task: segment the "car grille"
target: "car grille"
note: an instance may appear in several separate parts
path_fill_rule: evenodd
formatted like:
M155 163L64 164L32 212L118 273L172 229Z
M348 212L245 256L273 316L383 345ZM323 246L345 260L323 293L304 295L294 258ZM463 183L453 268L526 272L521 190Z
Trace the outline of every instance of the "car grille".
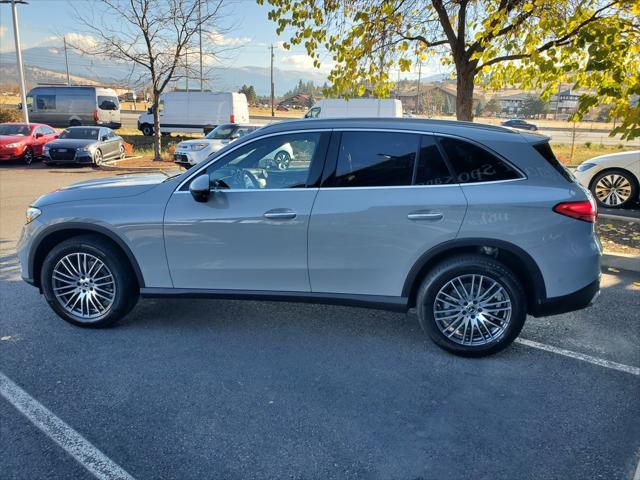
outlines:
M75 148L51 148L49 151L49 155L52 160L73 160L75 157Z
M174 160L175 162L184 163L189 163L187 156L182 154L174 154Z

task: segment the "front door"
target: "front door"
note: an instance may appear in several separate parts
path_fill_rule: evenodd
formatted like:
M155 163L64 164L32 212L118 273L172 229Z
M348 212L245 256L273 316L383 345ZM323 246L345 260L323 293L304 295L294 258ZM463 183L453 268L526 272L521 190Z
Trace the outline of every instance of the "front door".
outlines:
M165 212L164 229L167 258L173 282L175 288L255 291L310 292L307 264L307 232L311 210L318 190L315 184L324 159L329 132L315 132L275 135L258 139L240 146L212 162L191 179L203 174L209 177L211 194L207 203L196 202L188 190L188 182L178 188L169 201Z
M421 255L434 246L455 238L460 227L467 207L467 202L460 186L447 166L432 135L381 131L346 131L334 135L336 142L341 137L336 158L327 159L326 171L334 171L323 182L314 205L309 231L309 272L312 291L319 293L337 293L399 297L402 293L404 282L411 268Z

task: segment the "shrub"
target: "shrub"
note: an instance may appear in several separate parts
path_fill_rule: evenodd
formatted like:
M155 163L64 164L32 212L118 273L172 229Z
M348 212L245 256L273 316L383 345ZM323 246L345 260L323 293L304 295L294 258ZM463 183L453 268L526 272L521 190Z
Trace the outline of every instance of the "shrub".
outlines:
M586 148L590 149L592 145L592 142L588 141L589 142L585 142L585 144L584 144Z
M22 113L18 110L4 108L0 108L0 123L13 122L18 122L22 121Z

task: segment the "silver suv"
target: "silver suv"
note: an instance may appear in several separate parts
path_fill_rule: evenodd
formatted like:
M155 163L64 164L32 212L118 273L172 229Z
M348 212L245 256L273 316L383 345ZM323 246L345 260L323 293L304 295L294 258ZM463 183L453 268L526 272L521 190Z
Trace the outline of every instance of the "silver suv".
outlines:
M200 165L173 177L160 174L95 180L74 185L39 198L29 209L18 250L24 279L39 288L57 315L79 326L109 326L132 309L138 296L239 298L343 304L402 311L415 307L420 324L437 345L457 354L477 357L499 351L512 342L522 328L527 314L544 317L589 306L599 290L601 246L594 232L596 210L592 196L556 161L545 136L478 124L407 119L318 119L278 123L259 130L223 148ZM292 150L292 160L284 170L273 165L268 156L287 143Z

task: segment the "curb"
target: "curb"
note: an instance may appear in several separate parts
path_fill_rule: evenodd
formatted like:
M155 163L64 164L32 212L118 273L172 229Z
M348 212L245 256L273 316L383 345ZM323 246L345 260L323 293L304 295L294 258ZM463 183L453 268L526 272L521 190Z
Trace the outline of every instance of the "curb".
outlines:
M601 260L601 266L613 268L635 272L640 273L640 257L629 255L617 254L613 254L603 253Z
M640 218L619 215L607 214L602 214L598 213L598 218L603 218L609 220L615 220L640 223Z

